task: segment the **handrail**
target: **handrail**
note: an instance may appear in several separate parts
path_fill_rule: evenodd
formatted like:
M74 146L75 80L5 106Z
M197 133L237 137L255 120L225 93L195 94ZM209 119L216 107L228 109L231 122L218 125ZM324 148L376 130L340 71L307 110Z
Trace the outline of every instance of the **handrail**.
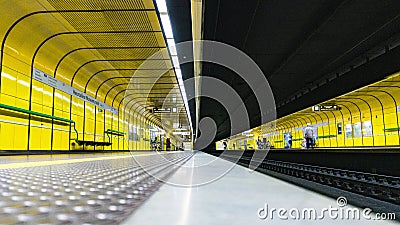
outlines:
M74 121L67 119L54 116L33 111L20 108L8 105L2 104L0 104L0 108L4 108L10 110L19 112L24 113L41 117L57 120L65 122L73 123Z
M71 139L78 143L79 141L78 137L79 135L77 130L76 129L75 125L75 121L70 122L73 123L73 130L74 130L76 134L76 138L75 139Z
M336 137L336 135L330 134L326 135L318 136L318 138L322 139L327 138L331 138Z
M398 128L395 127L393 128L385 128L384 131L399 131L400 129L400 127L396 127Z
M13 106L2 104L0 102L0 108L1 108L17 112L22 113L29 114L27 115L32 115L36 116L50 119L64 122L68 123L73 124L73 130L74 130L76 134L76 138L71 140L79 141L78 140L78 132L76 129L75 125L75 121L68 119L54 116L37 112L30 110L25 109Z
M119 136L123 136L127 133L119 131L110 129L108 129L103 133L107 134L107 136L109 140L110 144L111 142L111 137L109 136L110 134L113 135Z
M126 134L125 132L109 129L107 129L105 132L105 133L110 134L121 136Z
M296 139L292 139L292 141L301 141L305 139L303 138L294 138Z

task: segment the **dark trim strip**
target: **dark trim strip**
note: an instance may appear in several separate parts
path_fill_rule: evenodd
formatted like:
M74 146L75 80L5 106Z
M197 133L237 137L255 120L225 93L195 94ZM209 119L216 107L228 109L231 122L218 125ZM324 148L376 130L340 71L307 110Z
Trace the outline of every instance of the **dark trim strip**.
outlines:
M359 112L359 119L360 123L362 122L361 119L362 119L362 115L361 110L358 106L357 104L352 101L348 100L349 101L344 101L340 100L340 99L341 98L336 98L339 99L340 101L337 102L347 102L352 104L355 105ZM364 138L362 134L361 135L362 141L362 146L364 143ZM352 129L353 131L353 144L354 142L354 129ZM385 144L386 146L386 142L385 140ZM353 145L354 147L354 144Z
M31 110L32 100L32 87L33 73L35 60L37 55L41 49L47 42L56 37L58 37L62 35L77 34L107 34L132 33L149 33L162 32L160 31L148 31L142 30L144 31L86 31L76 32L70 31L66 32L62 32L54 34L48 37L43 41L42 41L36 49L33 56L31 61L30 74L30 83L31 83L30 87L29 108L29 110ZM51 142L50 150L53 150L53 145L54 125L54 121L52 121L50 142ZM31 118L29 115L28 124L28 151L29 149L30 132L31 126ZM52 114L54 117L54 99L55 89L53 89L52 108Z
M103 59L91 60L87 62L86 62L79 67L78 68L74 73L73 77L75 77L78 72L84 67L92 63L99 62L114 62L135 61L144 61L148 60L161 61L170 61L170 59L146 59L137 58L133 59Z
M349 111L350 119L350 123L352 126L353 122L353 118L351 110L345 105L341 104L337 104L343 106L345 108ZM343 113L340 110L338 111L342 114L343 124L342 126L346 124L344 124L345 122L343 117ZM352 137L351 137L353 144L352 146L354 147L354 143L353 132L352 133ZM346 138L346 133L344 133L345 141L346 141L347 137ZM345 143L344 141L344 145L346 145L346 142Z
M348 95L352 97L351 98L345 97L345 96L338 99L351 99L363 101L368 107L370 112L370 119L372 124L372 110L370 104L368 102L361 98L356 97L356 95ZM372 127L372 134L373 146L375 146L374 128L374 126L372 126ZM360 117L360 121L361 123L361 119ZM362 127L363 127L362 123L361 126ZM362 135L363 137L363 134Z
M115 47L109 46L104 46L102 47L86 47L76 48L68 52L64 55L61 58L58 62L55 68L54 73L54 77L56 77L58 69L59 69L60 65L66 57L67 57L73 53L78 51L85 50L95 50L104 49L108 50L119 49L158 49L167 48L164 46L113 46ZM74 78L74 77L71 80L71 86Z

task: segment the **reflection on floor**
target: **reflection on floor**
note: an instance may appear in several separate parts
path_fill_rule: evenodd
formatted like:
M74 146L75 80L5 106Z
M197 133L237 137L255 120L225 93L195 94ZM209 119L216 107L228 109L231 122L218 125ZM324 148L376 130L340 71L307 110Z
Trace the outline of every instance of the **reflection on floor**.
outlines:
M398 224L394 221L376 220L369 220L360 215L360 219L346 219L345 215L330 216L327 211L321 219L301 219L302 210L309 208L315 209L320 217L322 209L331 207L335 209L348 211L354 209L362 213L362 209L349 205L338 207L337 199L333 199L260 173L251 171L245 168L204 153L197 153L173 174L162 187L124 222L125 225L145 224L149 225L168 224L186 225L219 224L239 225L248 224L315 224ZM282 208L287 210L286 215L287 219L280 219L277 211L271 212L273 208L278 209ZM288 214L291 209L300 211L299 219L291 219ZM259 214L264 217L266 211L270 212L265 219L260 219ZM371 219L377 214L371 213ZM194 187L186 187L191 183ZM261 207L266 210L260 212Z

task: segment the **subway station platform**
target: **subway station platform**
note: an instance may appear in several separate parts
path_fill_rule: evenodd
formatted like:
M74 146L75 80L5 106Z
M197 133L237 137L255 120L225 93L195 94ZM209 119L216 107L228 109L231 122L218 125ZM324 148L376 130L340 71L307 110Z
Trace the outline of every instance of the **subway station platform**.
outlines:
M368 214L371 219L365 218L361 214L359 219L339 214L339 210L353 209L363 213L363 208L347 205L339 206L337 200L246 168L220 158L201 152L188 151L164 153L157 152L121 153L94 155L52 155L16 156L3 159L0 169L0 189L1 199L0 224L149 224L282 224L286 223L295 224L374 224L378 222L382 224L396 224L396 221L376 220L374 212ZM321 214L323 208L338 209L337 214ZM282 208L287 209L286 219L281 219L276 210ZM312 214L302 214L305 208L316 210L315 219ZM288 214L289 210L298 210L300 214L292 218Z
M260 173L252 171L219 158L203 153L197 153L183 165L193 167L192 173L187 173L186 169L181 168L168 180L173 184L190 182L196 184L205 177L214 178L211 174L233 166L231 170L219 178L209 183L189 188L185 187L179 187L169 184L165 184L128 219L123 224L168 224L178 224L182 225L191 224L333 224L374 224L378 222L382 224L396 224L396 221L384 221L368 220L364 218L357 220L334 218L330 218L327 213L323 219L280 219L276 211L272 219L271 216L261 220L258 215L258 210L267 204L269 209L273 208L295 209L313 208L319 213L323 208L334 207L341 209L338 205L337 200ZM342 209L357 207L348 205ZM212 162L212 166L204 166ZM370 218L374 218L373 213ZM364 209L356 208L361 211Z
M77 224L189 225L206 224L394 224L400 222L400 59L400 0L327 1L195 0L2 0L0 11L0 203L0 224Z
M168 177L178 166L193 155L189 152L181 153L164 153L162 158L172 162L177 166L170 166L156 157L154 152L147 153L136 153L89 155L51 155L29 156L15 156L2 159L0 166L0 224L118 224L126 218L162 184L148 174L157 173L160 178Z

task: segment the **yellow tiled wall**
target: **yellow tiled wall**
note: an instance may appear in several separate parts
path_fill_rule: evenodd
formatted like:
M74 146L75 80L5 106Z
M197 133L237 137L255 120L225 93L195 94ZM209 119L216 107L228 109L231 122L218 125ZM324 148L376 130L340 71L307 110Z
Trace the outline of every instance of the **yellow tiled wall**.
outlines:
M247 139L256 149L254 140L266 138L276 148L284 148L284 133L291 132L293 141L292 148L300 148L303 140L303 128L308 122L312 125L323 123L327 123L326 125L318 126L318 134L317 147L350 147L373 146L400 146L400 111L397 109L400 105L400 90L399 85L392 85L383 92L378 90L371 91L366 94L363 92L356 97L351 98L344 96L342 102L338 99L337 104L341 107L340 111L313 112L309 109L309 113L302 112L301 115L297 115L295 119L287 119L282 122L279 118L276 122L276 133L267 133L263 134L255 133L253 137L237 136L231 138L228 142L229 149L232 149L234 143L237 149L242 145L238 144ZM362 124L369 121L372 123L372 136L366 133L365 127L361 126L361 136L355 137L354 126L360 123ZM351 125L352 129L352 134L346 137L346 125ZM337 123L342 123L342 134L338 133Z
M108 137L104 134L104 130L110 129L117 130L119 126L120 131L128 132L122 122L123 113L120 111L118 116L104 110L100 111L91 104L48 86L35 80L32 80L32 94L30 94L30 67L16 59L12 60L12 56L7 56L5 62L1 76L1 86L0 103L7 105L25 109L29 109L29 100L31 95L31 110L33 111L68 119L75 121L80 140L90 140L102 142L108 142ZM78 146L74 141L70 141L70 134L72 139L77 136L70 128L69 124L62 123L48 119L32 116L30 120L27 114L15 112L4 109L0 109L0 142L0 150L70 150L82 149L82 146ZM140 140L136 141L127 141L127 134L123 137L112 136L112 146L106 147L85 147L85 149L99 149L112 150L121 149L128 150L128 145L130 150L141 149L150 149L149 134L148 126L155 126L151 122L139 114L131 118L130 124L134 124L140 129L144 129ZM45 71L49 74L53 72L39 67L38 69ZM111 101L107 99L107 104L111 104ZM80 86L74 86L76 89ZM63 81L69 83L65 79Z

